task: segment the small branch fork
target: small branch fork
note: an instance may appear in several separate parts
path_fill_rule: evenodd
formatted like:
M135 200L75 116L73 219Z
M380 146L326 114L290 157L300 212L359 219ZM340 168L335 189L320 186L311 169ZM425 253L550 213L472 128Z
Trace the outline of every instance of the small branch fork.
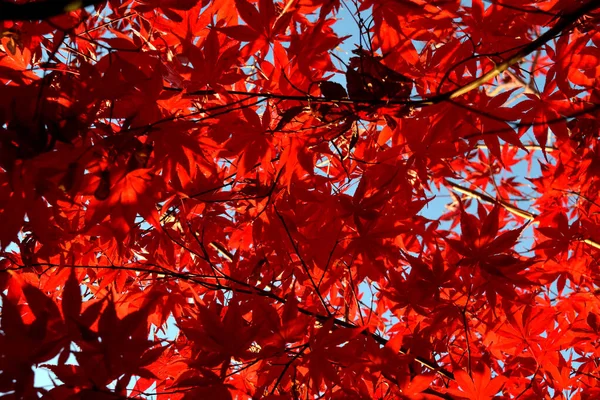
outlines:
M331 316L331 313L327 304L321 293L317 284L314 280L311 274L308 266L302 257L299 249L297 245L292 236L287 224L286 224L285 220L275 206L274 211L281 222L288 237L296 254L299 259L305 273L309 279L313 288L313 289L318 296L321 303L328 315Z
M522 218L528 221L534 221L539 215L514 206L507 202L502 200L496 199L484 193L471 189L465 187L453 182L446 180L446 184L451 187L454 191L490 204L498 204L509 212ZM591 239L583 239L580 241L596 249L600 250L600 243Z

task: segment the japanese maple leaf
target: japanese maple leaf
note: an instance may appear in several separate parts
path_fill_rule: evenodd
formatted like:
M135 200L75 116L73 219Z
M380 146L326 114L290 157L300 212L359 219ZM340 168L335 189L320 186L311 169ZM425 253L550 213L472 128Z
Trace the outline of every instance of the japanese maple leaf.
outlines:
M86 224L89 229L102 221L110 215L110 224L114 231L122 238L127 234L134 223L135 219L138 214L156 227L160 227L153 193L156 188L157 181L150 169L140 168L125 174L113 185L111 181L111 175L105 171L101 174L95 194L88 207L89 212L86 216Z
M240 179L246 176L253 168L257 163L261 163L266 170L268 165L274 154L273 136L265 134L266 122L265 118L261 119L253 109L245 108L241 111L245 120L245 125L241 125L239 119L233 121L232 128L236 130L236 134L231 137L226 143L226 147L234 153L238 154L237 169L237 178Z
M471 376L463 370L459 370L454 373L457 385L458 385L459 389L449 389L448 392L457 396L466 397L471 400L485 400L495 398L502 388L507 378L501 376L491 379L491 370L485 365L482 370L472 372Z
M59 353L65 343L64 326L59 310L55 302L41 290L27 283L23 283L22 290L27 306L19 306L14 299L7 297L4 293L0 293L1 312L0 317L0 372L0 393L14 392L15 398L38 398L32 394L34 374L32 368L35 364L51 359Z
M295 175L298 179L302 179L309 175L313 175L313 155L306 151L307 147L306 142L301 139L291 136L290 135L288 143L281 156L281 160L282 166L285 165L285 172L281 179L281 183L287 185L289 191L292 181Z
M265 354L270 352L276 353L288 343L293 343L305 335L307 327L311 321L307 316L303 315L298 312L298 301L293 295L288 295L284 306L279 310L280 314L266 302L257 302L256 309L253 313L256 314L256 320L263 330L269 333L259 342Z
M281 12L277 12L273 1L269 0L260 0L258 11L252 4L246 0L235 0L235 4L240 17L247 25L236 25L219 28L219 30L231 37L241 42L248 42L250 43L241 50L241 55L251 55L262 49L263 55L268 51L267 47L270 42L281 33L285 33L285 29L291 20L296 7L291 7L294 2L290 2Z
M497 275L504 276L509 266L511 270L517 270L525 266L508 252L516 243L526 225L516 229L507 231L498 236L500 211L501 206L497 204L487 216L485 210L480 206L481 220L463 210L461 214L461 240L447 238L446 242L463 257L462 263L469 265L477 264L488 272Z
M518 107L527 110L521 119L520 128L520 135L524 134L532 126L534 135L541 147L542 153L546 156L545 148L548 140L548 127L552 130L558 139L567 139L569 136L566 119L561 116L568 112L570 103L563 92L558 91L554 92L557 83L547 83L543 91L539 96L527 93L523 94L529 98L518 104Z
M473 93L477 107L484 112L479 111L470 113L475 120L474 125L478 126L481 132L481 137L492 154L499 160L503 162L499 138L512 145L525 150L517 134L508 122L519 118L522 114L513 108L503 106L510 98L513 94L514 90L509 90L493 97L488 96L485 92L477 93ZM489 110L494 110L491 115Z
M197 368L208 366L212 367L223 363L223 368L227 367L232 357L239 359L246 359L251 358L252 354L249 349L256 332L256 328L246 321L241 314L240 306L233 302L228 306L225 316L221 316L216 308L210 308L200 307L197 320L183 321L180 326L185 336L198 343L198 349L202 354L194 360L189 360L190 366Z
M422 398L421 393L427 389L431 384L435 377L434 375L417 375L411 380L407 380L402 383L402 393L412 399L418 399Z
M553 224L556 227L546 226L540 226L536 229L549 239L542 241L535 246L535 249L543 249L545 253L548 257L553 257L560 253L567 251L569 246L573 240L580 236L580 230L578 221L571 225L569 223L567 215L564 213L557 213L553 219Z
M221 40L226 37L215 29L211 29L205 39L201 50L190 42L185 42L184 49L185 53L194 66L191 75L191 82L188 83L188 90L193 91L197 89L202 89L208 86L213 88L217 88L221 85L232 84L244 78L244 74L238 71L236 67L239 62L239 44Z

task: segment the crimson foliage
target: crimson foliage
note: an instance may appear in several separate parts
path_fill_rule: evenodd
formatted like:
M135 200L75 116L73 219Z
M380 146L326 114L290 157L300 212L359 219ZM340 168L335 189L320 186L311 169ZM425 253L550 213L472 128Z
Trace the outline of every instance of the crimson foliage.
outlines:
M95 399L136 398L181 399L485 399L600 398L600 268L600 139L600 2L593 0L284 0L141 0L12 2L0 1L0 285L2 312L0 323L0 392L4 398ZM344 38L338 33L341 8L355 20L357 35ZM46 368L56 377L52 387L34 387L34 369ZM448 208L434 215L443 200Z

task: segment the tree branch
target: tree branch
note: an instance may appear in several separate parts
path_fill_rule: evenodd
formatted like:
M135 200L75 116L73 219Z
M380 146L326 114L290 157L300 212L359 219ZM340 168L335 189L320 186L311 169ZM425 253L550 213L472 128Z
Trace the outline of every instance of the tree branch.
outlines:
M465 187L453 182L446 180L446 183L455 191L476 199L492 204L498 204L511 213L530 221L534 221L539 215L514 206L507 202L502 200L496 199L488 195ZM597 242L591 239L581 239L582 242L596 249L600 250L600 243Z
M227 286L222 284L203 281L202 279L209 279L214 280L214 277L209 276L178 272L152 264L140 264L140 267L134 266L86 265L74 265L39 262L26 265L20 264L13 260L9 260L17 267L12 267L0 269L0 273L8 273L29 268L41 267L56 268L97 269L103 269L137 271L151 274L158 273L171 278L180 279L198 284L210 290L222 290L260 296L272 299L281 304L286 304L286 299L270 291L256 287L246 283L229 278L232 282L243 287L237 287ZM440 366L435 362L416 355L414 359L417 363L447 379L454 380L454 374ZM322 322L330 320L332 316L319 314L298 306L298 312L317 319ZM388 343L388 340L377 334L362 329L361 334L371 337L377 343L384 346ZM335 318L333 318L333 323L339 327L354 329L361 327L352 323ZM399 353L405 355L411 354L410 350L404 347L400 347ZM149 269L146 265L153 267Z
M423 104L433 103L434 104L446 100L451 100L479 87L489 80L494 78L527 56L540 48L555 37L570 27L580 18L586 14L600 7L600 3L596 0L590 0L578 9L571 13L564 14L552 28L524 47L514 55L485 74L466 85L452 91L430 99L428 103L426 100Z
M518 51L511 57L483 75L467 84L449 92L422 99L349 99L334 99L319 97L314 97L310 95L287 95L271 93L252 93L240 91L227 91L227 93L237 95L251 95L262 98L270 98L287 100L308 101L319 103L356 104L387 105L404 105L417 108L436 104L455 99L481 86L486 82L498 76L509 68L540 48L558 35L572 26L578 19L600 7L600 2L596 0L591 0L573 12L564 14L553 27ZM186 93L185 96L216 95L216 91L208 89L195 91ZM165 87L162 89L180 92L184 89Z

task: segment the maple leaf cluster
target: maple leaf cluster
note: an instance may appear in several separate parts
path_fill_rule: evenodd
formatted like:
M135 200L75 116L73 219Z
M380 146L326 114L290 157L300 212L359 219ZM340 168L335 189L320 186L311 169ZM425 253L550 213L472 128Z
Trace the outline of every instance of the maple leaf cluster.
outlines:
M3 2L0 9L0 398L100 399L131 398L184 399L488 399L600 399L600 3L595 0L471 0L136 0ZM34 377L44 368L53 379L41 387Z

